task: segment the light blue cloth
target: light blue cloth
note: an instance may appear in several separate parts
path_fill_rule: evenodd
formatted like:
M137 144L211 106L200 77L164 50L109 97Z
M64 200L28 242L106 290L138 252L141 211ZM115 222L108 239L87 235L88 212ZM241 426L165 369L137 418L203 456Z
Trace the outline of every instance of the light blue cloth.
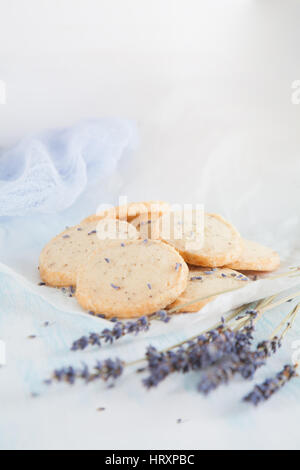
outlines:
M122 158L136 146L137 138L136 126L131 122L119 119L99 119L82 122L68 129L48 131L22 140L12 148L0 153L0 216L21 216L39 213L57 213L71 206L84 191L88 187L94 194L95 201L102 183L113 174Z

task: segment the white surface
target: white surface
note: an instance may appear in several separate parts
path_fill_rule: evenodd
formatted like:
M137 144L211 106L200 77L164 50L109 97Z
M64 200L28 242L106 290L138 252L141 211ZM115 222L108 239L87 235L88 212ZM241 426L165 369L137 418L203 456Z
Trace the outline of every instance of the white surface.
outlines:
M26 134L46 128L69 125L85 117L118 116L136 120L140 130L140 147L134 165L120 176L117 191L134 199L165 198L174 202L205 202L213 210L220 210L237 224L245 234L254 235L259 232L259 240L278 245L290 265L299 249L299 238L295 237L299 226L299 129L300 106L291 103L292 83L300 77L299 35L299 1L221 1L63 0L59 2L36 0L2 0L0 23L0 78L7 84L7 105L0 105L0 146L10 145ZM122 381L121 387L108 391L98 386L89 390L56 389L34 401L29 397L50 369L72 358L67 352L70 341L91 328L93 319L77 317L76 324L69 314L60 312L1 274L2 297L0 307L1 334L8 343L8 366L0 371L1 399L0 446L10 448L90 448L194 448L298 448L299 386L296 382L284 393L258 410L247 409L233 402L232 389L221 390L206 401L193 392L193 379L175 379L147 395L135 379ZM57 326L46 334L41 327L43 320L53 319ZM249 384L235 384L235 396L239 396L249 389ZM28 344L27 335L36 331L43 339ZM266 334L275 320L267 318L263 326ZM291 344L282 353L284 360L290 360ZM294 241L293 250L286 240L286 234L291 234ZM108 411L99 415L94 409L105 405ZM176 418L187 419L186 423L176 425ZM266 371L259 371L258 380L265 376ZM230 204L224 207L224 193ZM292 338L300 337L297 327ZM275 362L277 370L282 361L278 358Z

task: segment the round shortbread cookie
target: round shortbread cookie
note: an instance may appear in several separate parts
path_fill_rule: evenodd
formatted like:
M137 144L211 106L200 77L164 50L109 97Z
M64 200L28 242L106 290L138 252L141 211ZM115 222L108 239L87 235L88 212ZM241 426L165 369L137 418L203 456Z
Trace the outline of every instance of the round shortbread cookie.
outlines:
M241 245L240 236L236 229L228 222L219 215L215 214L204 214L204 231L203 238L199 232L199 227L197 222L197 231L192 226L192 232L189 237L182 240L175 240L171 238L163 237L164 241L171 244L178 250L188 264L199 266L218 267L225 266L239 258L241 250Z
M155 233L159 232L159 237L164 241L171 245L181 253L185 259L185 253L197 249L203 244L204 226L204 222L203 211L195 211L176 211L165 214L159 218L157 220L154 224Z
M241 270L264 271L273 271L277 269L280 264L280 260L279 256L276 252L269 248L252 241L242 239L242 249L240 255L236 261L227 264L229 268Z
M159 239L160 235L159 226L157 225L157 221L160 217L160 213L153 213L152 215L147 213L143 213L133 219L130 223L137 229L140 234L141 238L146 239L146 238L155 239Z
M170 210L170 207L168 203L163 201L149 201L145 202L135 202L120 206L111 208L92 215L83 220L83 222L89 222L109 217L110 218L115 218L128 221L129 222L141 214L157 214L161 215Z
M100 221L96 221L88 223L83 223L67 229L62 233L51 240L44 248L40 256L39 270L42 280L48 285L57 287L76 286L77 271L79 266L85 263L87 258L98 246L102 248L116 238L119 240L138 239L140 235L132 225L124 221L107 219Z
M100 314L104 314L108 317L129 318L150 314L165 307L176 299L186 288L188 277L188 267L178 252L171 247L159 241L153 240L139 240L122 243L112 243L103 250L96 250L88 260L78 271L76 296L79 303L84 309Z
M191 268L189 275L189 279L186 290L166 309L179 308L176 312L197 312L208 303L213 300L218 293L227 290L242 287L248 282L250 281L246 276L228 268L215 268L211 269L202 267L204 268ZM206 297L211 296L190 305L181 308L181 306L198 298Z

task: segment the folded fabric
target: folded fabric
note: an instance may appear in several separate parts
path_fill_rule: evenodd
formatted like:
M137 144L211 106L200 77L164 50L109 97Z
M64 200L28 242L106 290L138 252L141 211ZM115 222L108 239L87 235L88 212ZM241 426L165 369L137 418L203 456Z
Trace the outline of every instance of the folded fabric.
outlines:
M37 213L44 213L48 214L61 211L71 206L88 185L97 184L110 176L114 171L123 155L135 147L137 139L136 129L133 122L120 119L96 119L82 122L68 129L46 131L37 135L22 140L12 148L0 153L0 216L20 216Z

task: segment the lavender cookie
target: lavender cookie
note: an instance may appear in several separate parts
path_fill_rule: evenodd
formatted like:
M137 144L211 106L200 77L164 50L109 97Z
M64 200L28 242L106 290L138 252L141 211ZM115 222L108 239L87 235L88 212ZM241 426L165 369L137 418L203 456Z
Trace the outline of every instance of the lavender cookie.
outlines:
M188 277L188 267L178 252L171 247L159 241L146 239L119 243L115 242L93 252L87 261L78 271L76 296L79 303L84 309L93 311L97 314L104 314L108 317L129 318L150 314L165 307L176 299L186 288Z

